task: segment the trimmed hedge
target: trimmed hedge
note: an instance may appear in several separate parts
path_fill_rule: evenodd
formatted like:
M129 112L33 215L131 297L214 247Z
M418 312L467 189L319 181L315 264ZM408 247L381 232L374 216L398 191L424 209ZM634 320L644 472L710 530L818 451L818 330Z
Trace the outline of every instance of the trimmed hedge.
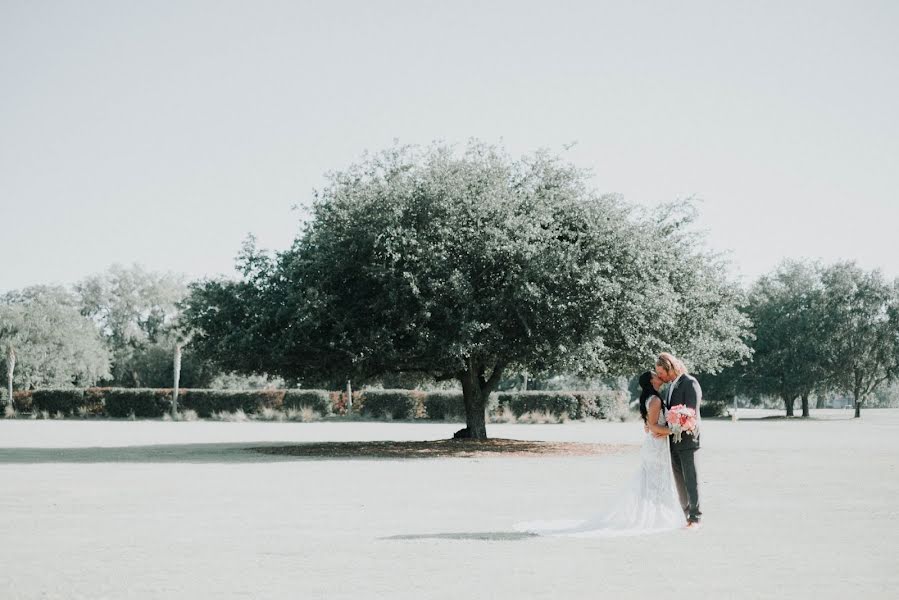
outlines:
M576 391L571 393L579 402L575 419L583 419L626 420L630 414L628 393L622 390L597 390L595 391Z
M248 414L259 412L261 408L280 408L283 403L285 394L284 390L258 390L246 391L224 390L187 389L179 391L178 410L194 410L198 416L205 418L212 416L215 412L235 412L240 410Z
M31 394L32 410L37 411L46 411L53 415L60 412L67 416L76 413L79 407L83 406L83 390L72 388L57 388L33 390Z
M365 416L377 418L408 419L425 418L425 406L424 399L427 393L415 390L363 390L362 395L363 401L359 413Z
M465 407L463 398L461 392L446 391L436 391L427 393L424 399L424 410L427 419L434 420L465 420Z
M129 418L133 412L134 417L141 418L159 418L171 410L171 390L162 389L136 388L132 389L126 388L110 388L104 396L105 404L105 411L107 416L117 418Z
M545 411L556 417L564 416L571 419L577 418L578 410L578 400L573 393L564 391L523 391L519 392L502 392L497 394L498 403L496 410L498 411L504 408L509 408L516 418L530 412L541 412Z
M16 409L21 412L46 411L52 415L61 412L67 416L91 415L118 418L159 418L171 411L172 389L103 388L95 387L84 389L47 389L15 392ZM286 410L308 407L323 416L346 415L346 393L304 389L238 391L226 390L184 389L179 391L178 410L193 410L201 417L207 418L218 412L234 412L241 410L247 414L259 413L263 408ZM538 391L493 393L487 409L489 414L496 415L506 406L517 418L528 412L547 412L557 418L625 420L629 412L627 392L615 390L594 391ZM464 403L460 391L437 391L401 390L366 390L353 392L353 413L370 418L419 419L465 421Z

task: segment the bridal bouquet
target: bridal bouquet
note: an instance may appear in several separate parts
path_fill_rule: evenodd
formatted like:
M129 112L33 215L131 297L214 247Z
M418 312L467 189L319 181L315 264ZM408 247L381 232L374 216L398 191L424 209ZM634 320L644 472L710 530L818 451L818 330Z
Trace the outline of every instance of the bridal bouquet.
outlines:
M695 432L697 424L696 414L695 410L682 404L671 407L666 416L666 420L673 433L675 442L680 442L684 433L691 435Z

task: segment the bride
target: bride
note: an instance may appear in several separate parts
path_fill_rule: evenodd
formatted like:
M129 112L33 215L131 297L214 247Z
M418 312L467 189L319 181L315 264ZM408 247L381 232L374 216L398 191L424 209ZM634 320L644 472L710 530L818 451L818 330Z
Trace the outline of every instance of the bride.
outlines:
M640 412L647 432L640 451L640 467L630 484L604 512L584 520L574 521L538 521L516 524L515 530L545 535L559 535L585 537L607 537L651 533L683 528L686 524L686 519L677 495L672 467L664 407L658 393L661 382L652 372L645 372L640 377L641 396L639 402Z

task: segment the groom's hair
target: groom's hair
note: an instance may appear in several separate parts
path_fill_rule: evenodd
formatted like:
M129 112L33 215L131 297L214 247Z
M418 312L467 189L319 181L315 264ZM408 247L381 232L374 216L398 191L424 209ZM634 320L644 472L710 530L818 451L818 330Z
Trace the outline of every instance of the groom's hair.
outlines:
M658 357L656 364L669 371L673 371L679 376L687 373L687 369L683 362L672 354L663 352Z

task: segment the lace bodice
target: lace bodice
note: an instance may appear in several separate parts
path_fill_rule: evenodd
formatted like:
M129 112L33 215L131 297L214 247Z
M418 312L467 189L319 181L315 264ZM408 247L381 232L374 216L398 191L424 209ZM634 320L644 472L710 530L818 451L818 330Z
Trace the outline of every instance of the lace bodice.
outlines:
M667 424L664 405L663 401L657 395L647 401L647 408L653 401L658 400L661 406L656 424L664 426Z

